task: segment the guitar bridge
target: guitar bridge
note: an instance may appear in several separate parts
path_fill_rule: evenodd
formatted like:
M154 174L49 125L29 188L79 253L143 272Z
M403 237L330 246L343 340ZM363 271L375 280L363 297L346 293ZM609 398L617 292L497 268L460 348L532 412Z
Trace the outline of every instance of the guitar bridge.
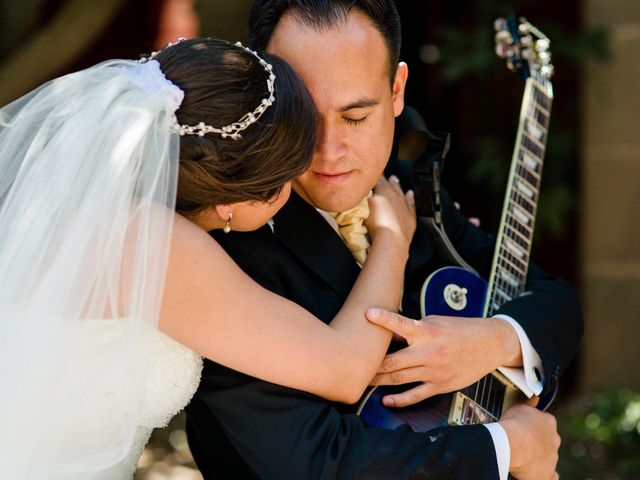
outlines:
M460 392L456 392L452 401L448 421L449 425L456 426L476 424L483 424L497 421L497 418L491 414L476 402L462 393Z

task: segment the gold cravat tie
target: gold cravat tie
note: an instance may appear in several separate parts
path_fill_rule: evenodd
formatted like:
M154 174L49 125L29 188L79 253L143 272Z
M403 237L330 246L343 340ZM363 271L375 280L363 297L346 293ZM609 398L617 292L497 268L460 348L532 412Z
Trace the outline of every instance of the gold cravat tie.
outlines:
M367 230L364 221L368 217L369 213L368 198L365 197L358 205L348 210L337 213L332 213L338 224L339 232L348 248L356 260L362 265L364 264L370 245L367 235Z

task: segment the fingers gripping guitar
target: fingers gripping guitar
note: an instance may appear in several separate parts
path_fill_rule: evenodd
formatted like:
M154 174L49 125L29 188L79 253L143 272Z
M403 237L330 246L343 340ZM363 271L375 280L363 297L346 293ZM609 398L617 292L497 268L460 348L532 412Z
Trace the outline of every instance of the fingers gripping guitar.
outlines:
M429 316L419 321L410 319L398 314L379 309L372 309L367 312L367 317L371 322L387 328L407 341L407 347L394 353L387 355L373 380L372 385L399 385L420 381L418 385L404 392L385 396L382 401L385 406L402 407L411 405L437 394L454 391L473 383L498 367L503 365L520 366L522 362L520 346L516 334L508 323L499 318L474 318L439 316Z

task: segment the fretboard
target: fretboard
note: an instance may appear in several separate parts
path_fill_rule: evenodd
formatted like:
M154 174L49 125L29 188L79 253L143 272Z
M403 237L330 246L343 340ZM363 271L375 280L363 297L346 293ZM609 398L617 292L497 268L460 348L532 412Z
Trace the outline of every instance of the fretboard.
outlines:
M508 182L489 284L484 316L490 316L504 304L523 293L530 257L545 149L553 95L550 84L545 86L532 77L527 80L521 111L518 130Z

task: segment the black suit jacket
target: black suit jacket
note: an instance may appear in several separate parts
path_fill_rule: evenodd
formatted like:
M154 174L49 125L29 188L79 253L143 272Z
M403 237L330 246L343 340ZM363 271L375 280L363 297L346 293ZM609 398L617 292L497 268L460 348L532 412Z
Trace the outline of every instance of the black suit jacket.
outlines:
M444 427L425 433L416 433L407 428L388 430L366 428L348 406L334 404L310 394L261 381L205 360L202 383L187 410L189 443L197 463L206 479L239 479L243 478L296 479L498 479L497 465L490 433L482 426ZM265 287L300 304L325 322L329 322L341 307L359 272L358 266L338 235L313 207L294 195L274 219L274 232L267 225L256 232L213 235L242 269ZM522 326L542 358L547 376L546 389L551 388L559 373L574 355L582 330L581 315L576 298L567 286L531 266L527 286L531 294L512 301L499 311L515 318ZM494 249L494 238L473 227L453 206L445 192L443 199L445 227L458 252L484 276L488 276ZM406 271L403 313L419 319L419 291L427 275L445 263L436 250L425 228L419 225L412 245Z

